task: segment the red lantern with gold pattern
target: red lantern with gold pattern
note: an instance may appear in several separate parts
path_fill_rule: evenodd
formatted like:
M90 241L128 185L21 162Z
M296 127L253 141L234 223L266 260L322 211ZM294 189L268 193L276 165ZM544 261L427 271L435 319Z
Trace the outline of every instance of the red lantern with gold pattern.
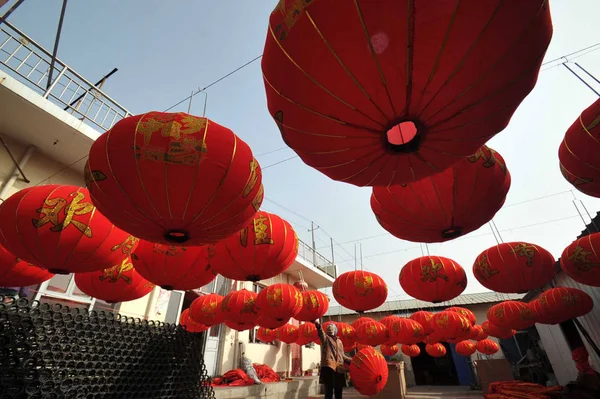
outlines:
M397 345L385 345L385 344L380 346L380 350L382 354L389 357L393 356L397 354L399 349Z
M456 353L462 356L467 357L471 356L472 355L476 352L477 348L476 349L476 344L470 341L461 341L456 344L455 349Z
M500 244L483 251L476 259L473 266L473 274L481 285L493 291L503 293L525 293L543 286L555 276L555 260L551 253L539 246L524 242L509 242Z
M210 260L215 251L209 246L190 247L167 245L140 240L139 245L132 256L134 266L139 273L145 278L164 289L169 290L181 290L185 291L199 288L205 286L215 279L217 272L210 266Z
M257 323L238 323L230 320L226 320L222 323L229 328L240 332L252 329L252 328L256 327Z
M510 330L522 330L533 326L536 322L534 313L529 304L517 301L503 301L489 308L487 313L487 317L490 323L500 328Z
M211 264L217 272L227 278L234 280L258 281L273 277L285 271L294 261L298 252L298 239L290 224L275 214L259 211L247 224L243 229L214 245L215 255L211 260Z
M124 118L96 140L91 148L84 177L94 203L115 225L140 238L156 243L195 246L217 242L240 230L260 207L263 198L262 173L248 145L237 137L232 131L205 118L181 113L151 112Z
M474 326L476 323L476 317L474 313L470 310L462 307L451 307L444 309L447 311L451 311L456 312L460 314L464 317L470 322L471 326Z
M383 355L371 347L366 347L361 349L353 357L349 368L349 372L355 388L360 394L367 396L373 396L380 392L386 385L388 377L388 368L387 363Z
M404 344L408 345L415 344L425 338L423 326L415 320L408 318L402 318L400 317L391 323L389 330L390 339L396 343Z
M473 340L478 341L488 338L488 334L484 332L482 327L480 325L476 325L471 327L471 333L469 337L469 338Z
M201 324L194 321L189 315L189 309L185 309L180 315L179 324L185 328L187 332L194 333L200 333L208 330L210 327Z
M542 316L538 321L544 317L549 317L559 323L571 319L583 316L587 314L593 309L594 305L593 299L585 292L576 288L566 287L556 287L543 292L537 300L540 306L540 312Z
M466 235L490 221L503 205L510 186L511 179L502 156L484 145L475 154L463 159L441 172L411 183L386 186L373 187L370 203L378 222L383 228L396 237L406 241L431 243L442 242Z
M402 353L407 356L411 357L415 357L419 356L421 351L419 346L415 344L411 345L402 345L401 348Z
M269 111L276 121L286 144L298 154L305 163L333 179L360 186L385 186L415 181L446 169L461 157L469 156L496 134L505 129L518 106L535 85L539 69L552 35L552 24L547 0L508 2L473 1L464 6L451 2L413 1L409 3L390 1L307 1L281 0L271 15L262 65Z
M448 301L460 295L465 289L467 285L467 278L464 269L457 263L450 259L437 256L422 256L407 263L401 270L399 278L400 284L406 293L412 297L423 301L437 303Z
M259 317L257 321L257 325L270 329L276 330L276 329L281 327L289 322L289 319L277 320L267 317L261 317L263 316Z
M215 325L223 322L220 308L223 300L223 296L213 293L200 296L194 300L190 306L190 317L197 322L209 326Z
M296 315L302 308L302 296L299 290L290 284L273 284L262 289L258 294L256 301L256 306L258 307L259 313L262 317L267 317L277 321L288 320Z
M375 321L367 321L369 322L362 323L357 330L357 336L360 343L369 345L373 346L377 346L382 344L386 342L389 338L388 331L386 327L382 323Z
M360 312L374 309L382 305L387 298L388 290L387 286L381 277L374 273L359 270L344 273L338 276L335 280L333 284L332 290L334 297L339 304L347 308Z
M484 339L486 340L479 341L476 345L477 351L485 355L492 355L498 352L500 348L498 344L494 341L489 339Z
M600 98L584 110L567 131L560 145L558 153L560 164L560 169L566 180L578 190L583 193L600 199L600 161L598 154L600 151L600 128L598 122L600 115Z
M443 311L434 315L431 321L432 328L443 337L453 340L468 338L470 334L470 328L471 326L470 321L460 314L452 311Z
M432 344L427 344L426 347L426 351L430 356L435 357L441 357L445 356L447 352L446 349L444 345L440 343L436 343Z
M510 338L516 334L516 330L512 329L507 329L501 328L493 324L487 320L480 324L485 334L489 336L494 337L501 339L506 339Z
M269 343L275 341L276 339L276 330L274 330L262 327L259 327L257 330L256 336L258 340L265 343Z
M417 311L412 314L409 318L416 321L422 326L424 335L427 335L434 331L431 325L431 320L433 317L433 313L426 311Z
M296 342L299 345L304 345L308 344L318 338L318 333L316 328L313 323L308 322L301 324L298 328L298 334L299 336Z
M229 321L238 325L238 327L252 326L256 326L259 316L258 309L255 302L257 294L242 288L241 290L231 292L224 297L221 303L221 313L224 321Z
M0 246L0 284L5 287L24 287L39 284L52 278L54 275L46 270L33 265L20 259L9 252L4 247Z
M375 320L369 317L363 317L360 317L352 322L351 325L357 331L361 324L371 321L375 321Z
M343 342L345 344L355 343L358 339L357 332L354 327L347 323L341 322L337 323L338 331L338 336Z
M27 188L15 193L0 205L0 241L8 251L24 261L46 269L53 273L61 274L91 272L113 267L129 257L139 242L128 233L117 228L93 206L88 189L73 186L47 185Z
M565 248L560 258L560 266L565 273L575 281L581 284L597 287L600 287L600 273L598 273L600 262L600 233L593 233L578 239ZM600 197L600 184L599 182L598 197ZM600 169L598 172L600 179Z
M142 277L135 269L130 258L129 258L112 267L98 271L83 273L75 273L74 278L75 283L78 288L87 295L104 301L110 303L117 303L135 300L143 297L150 293L156 286Z
M289 323L277 329L277 338L284 343L291 344L298 340L299 336L299 328Z
M392 315L388 315L379 320L379 322L383 324L389 329L393 322L401 318L400 316Z
M301 292L302 298L302 307L299 313L296 314L295 318L300 321L310 322L319 319L326 313L329 308L330 298L325 294L316 290L310 290Z

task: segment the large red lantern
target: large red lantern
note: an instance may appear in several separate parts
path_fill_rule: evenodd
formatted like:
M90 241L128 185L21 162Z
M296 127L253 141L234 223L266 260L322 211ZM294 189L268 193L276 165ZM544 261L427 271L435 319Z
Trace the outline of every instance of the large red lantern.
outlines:
M357 339L358 339L357 332L351 325L346 323L341 322L337 324L338 330L338 336L346 346L352 343L356 343Z
M477 348L476 349L476 344L470 341L461 341L456 344L455 349L456 353L462 356L468 357L472 355L476 352Z
M375 321L369 321L360 325L357 331L357 335L359 343L375 346L381 345L387 341L389 337L387 328L382 323Z
M266 343L272 342L276 340L276 330L272 330L267 328L261 327L257 329L256 338L260 341Z
M242 288L241 290L231 292L224 297L221 303L221 313L224 321L228 321L237 324L237 327L256 326L259 316L258 309L255 302L257 294Z
M415 344L420 341L425 337L423 326L415 320L408 318L400 318L400 317L392 322L389 328L390 339L396 343L411 345L409 344Z
M261 316L270 318L277 321L288 320L296 315L302 309L303 301L302 296L299 290L290 284L273 284L261 290L256 299L256 305Z
M9 252L4 247L0 246L0 285L6 287L24 287L39 284L52 278L54 275L45 269L40 268L20 259Z
M190 306L190 317L198 323L210 326L218 324L222 322L222 318L220 310L223 299L223 296L213 293L207 295L203 295L195 299Z
M490 323L500 328L511 330L522 330L531 327L536 323L535 314L532 310L530 305L526 303L515 301L503 301L489 308L487 313L487 317Z
M130 259L126 259L116 266L98 271L83 273L76 273L74 276L75 284L81 291L90 296L104 301L110 303L116 303L129 301L141 298L148 294L154 289L155 285L142 277L135 269Z
M366 347L361 349L353 357L349 368L349 372L355 388L360 394L367 396L373 396L380 392L386 385L388 377L388 370L387 363L383 355L371 347Z
M598 156L600 149L598 118L600 114L600 100L596 100L594 103L584 110L567 131L563 140L559 148L558 155L560 163L560 169L566 180L582 193L595 197L600 198L600 160Z
M498 344L494 341L489 339L486 339L481 341L477 342L476 347L479 352L485 355L492 355L498 352L500 348Z
M281 0L271 15L262 64L268 107L279 127L284 140L306 163L333 179L357 185L385 186L414 181L446 169L459 158L471 155L488 140L506 127L519 104L534 87L542 60L552 35L552 24L547 1L511 2L485 2L472 0L460 3L417 0L406 4L393 1L303 1Z
M447 241L468 234L490 221L503 205L510 186L510 177L502 157L490 148L483 146L475 154L463 159L444 171L408 184L372 187L371 207L380 225L394 236L407 241L432 243Z
M460 307L450 307L444 310L449 311L457 312L464 317L470 322L471 326L474 326L476 323L476 317L474 313L470 310L466 308Z
M291 344L298 340L299 336L299 332L297 327L291 324L285 324L285 325L277 329L277 338L284 343Z
M427 335L434 331L430 323L433 316L433 312L423 311L417 311L412 314L409 318L419 323L423 328L423 335Z
M322 317L326 313L329 308L330 298L325 294L316 290L302 291L302 308L295 318L300 321L305 321L307 322L316 320Z
M381 277L374 273L360 270L343 273L338 276L333 283L332 291L335 298L339 304L347 308L360 312L374 309L382 305L387 298L388 290L387 286Z
M552 314L551 319L557 320L557 323L563 322L567 320L583 316L590 312L594 306L593 300L590 295L579 289L568 287L556 287L543 292L537 300L540 306L540 311L542 318Z
M399 278L400 284L406 293L414 298L424 301L436 303L448 301L460 295L465 289L467 285L467 278L464 270L459 264L452 260L444 257L436 256L422 256L407 263L401 270Z
M415 357L419 356L421 351L419 346L415 344L411 345L402 345L401 348L402 353L410 357Z
M219 241L238 231L258 210L263 200L262 173L248 145L237 137L232 131L205 118L181 113L151 112L124 118L96 140L91 148L84 176L95 205L117 226L140 238L157 243L196 246Z
M582 284L596 287L600 287L600 273L598 273L600 262L600 233L593 233L578 239L565 248L560 258L560 265L563 271L574 280ZM600 185L597 192L600 198Z
M379 322L383 324L389 329L395 320L396 321L401 318L400 316L392 315L388 315L379 320Z
M483 332L489 336L495 337L501 339L506 339L510 338L516 334L516 330L510 329L501 328L493 324L486 320L481 325Z
M194 321L189 315L189 309L185 309L180 315L179 324L185 328L187 332L194 333L200 333L208 330L210 327L201 324Z
M308 344L318 338L318 333L316 328L313 323L308 322L301 324L298 328L298 334L299 336L296 343L300 345L304 345Z
M436 343L432 344L427 344L426 347L426 351L430 356L435 357L441 357L445 356L447 352L446 349L444 345L440 343Z
M262 327L275 330L283 326L289 322L289 319L276 320L268 317L259 317L257 321L257 324Z
M63 274L89 272L109 268L129 257L138 244L138 240L129 234L117 228L93 206L87 189L74 186L46 185L23 189L10 197L0 205L0 242L11 253L25 261L47 269L53 273Z
M246 225L243 229L216 244L214 248L216 253L211 260L211 265L224 277L235 280L260 281L276 276L286 270L294 261L298 252L298 238L290 224L275 214L259 211Z
M443 311L434 315L431 321L432 328L443 337L452 340L464 338L468 338L470 334L470 329L471 325L470 321L460 314L456 312L448 311Z
M137 271L145 278L166 290L191 290L205 286L215 279L217 272L210 266L210 260L215 253L211 246L190 247L167 245L140 240L140 244L132 255L133 264Z
M543 286L555 276L555 260L551 253L539 246L524 242L510 242L500 244L483 251L476 259L473 266L473 273L479 283L490 290L502 293L525 293Z
M487 338L488 334L484 331L481 325L476 325L471 327L471 333L469 338L476 341L480 341Z
M375 320L369 317L363 317L365 316L361 317L360 317L352 322L351 325L355 330L359 330L357 329L364 323L371 321L375 321Z
M380 346L380 350L382 354L389 357L393 356L397 354L399 349L397 345L385 345L385 344Z

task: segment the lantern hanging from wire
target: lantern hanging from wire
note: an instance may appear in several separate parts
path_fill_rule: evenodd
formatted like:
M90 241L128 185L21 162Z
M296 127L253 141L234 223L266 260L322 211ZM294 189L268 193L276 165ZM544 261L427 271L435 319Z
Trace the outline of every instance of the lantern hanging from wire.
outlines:
M446 355L447 351L444 345L440 343L435 343L433 344L427 344L426 347L426 351L430 356L435 357L442 357Z
M534 325L536 321L535 314L529 304L517 301L513 301L507 300L494 305L488 309L487 316L490 323L500 328L508 330L521 330L526 329Z
M200 296L194 300L190 306L190 317L195 321L201 324L209 326L219 324L223 321L220 309L224 296L214 293Z
M296 342L299 345L304 345L308 344L318 338L318 333L316 328L314 324L310 322L301 324L298 328L298 338Z
M421 341L425 336L423 326L415 320L408 318L402 318L400 317L391 323L389 330L390 339L396 343L411 345Z
M276 330L274 330L262 327L257 328L256 337L259 341L266 343L269 343L274 341L277 339L276 334Z
M600 287L600 273L598 273L598 265L600 265L600 233L593 233L588 235L581 237L565 248L560 258L560 266L565 273L575 281L581 284L597 287ZM597 192L600 198L600 185Z
M258 326L263 327L275 330L283 326L291 320L289 319L276 320L268 317L259 317L257 321L256 320Z
M433 317L433 313L426 311L417 311L410 315L409 318L416 321L422 326L424 335L427 335L433 332L433 328L431 326L431 320Z
M423 256L412 260L405 265L401 270L399 278L400 284L404 291L413 298L428 302L439 303L451 300L460 295L465 289L467 285L467 278L464 269L457 263L450 259L438 256Z
M231 292L224 297L221 303L221 315L224 321L228 321L235 327L247 329L254 327L257 323L259 317L259 313L255 302L257 294L242 288L241 290Z
M301 291L302 299L302 308L294 317L300 321L311 322L320 318L323 317L329 308L330 299L326 294L316 290Z
M489 339L484 339L486 340L479 341L476 345L477 351L485 355L492 355L498 352L500 348L498 344L494 341Z
M435 314L431 321L432 328L443 337L453 340L460 339L464 339L469 337L471 324L469 320L458 312L448 311L447 310Z
M347 323L341 322L337 324L338 330L338 336L342 341L345 345L348 344L354 343L358 340L357 332L352 325Z
M419 346L415 344L411 345L402 345L401 348L402 353L410 357L415 357L419 356L421 351Z
M466 308L460 307L450 307L445 309L447 311L451 311L456 312L463 316L464 317L470 322L471 326L474 326L476 323L476 317L474 313L470 310Z
M303 307L302 296L299 290L290 284L273 284L266 287L259 292L255 302L261 316L277 320L277 321L286 320L296 316Z
M276 330L277 338L284 343L291 344L298 340L299 336L299 331L298 327L288 323L281 327Z
M471 341L464 340L466 341L461 341L456 344L455 349L456 353L467 358L475 353L477 349L475 344Z
M359 312L375 309L383 304L387 298L388 290L387 286L381 277L374 273L359 270L344 273L338 276L335 280L333 284L332 290L334 297L339 304L349 309Z
M6 287L23 287L40 284L52 278L54 275L47 270L36 266L21 259L15 256L8 251L4 247L0 246L0 283Z
M375 320L369 317L362 316L352 322L351 325L357 331L361 324L371 321L375 321Z
M387 341L389 337L387 328L382 323L375 321L369 321L360 325L357 331L357 335L359 343L375 346L381 345Z
M469 338L473 340L478 341L488 338L488 334L484 332L483 328L480 325L476 325L471 327L471 333Z
M393 356L397 354L399 349L397 345L385 345L385 344L380 346L380 350L382 354L389 357Z
M584 316L590 312L594 306L594 302L590 295L583 291L575 288L567 287L556 287L543 292L537 300L540 306L538 309L542 316L549 317L555 320L559 323L571 319ZM538 322L542 319L539 317Z
M510 329L501 328L493 324L487 320L480 324L485 334L489 336L501 339L506 339L510 338L516 334L516 330Z
M383 355L371 347L364 347L357 352L352 358L349 370L350 376L353 382L355 389L361 394L367 396L373 396L382 391L387 383L388 375L388 365Z
M194 321L189 315L189 309L185 309L180 315L179 324L186 329L187 332L194 333L200 333L208 330L211 327L200 324Z

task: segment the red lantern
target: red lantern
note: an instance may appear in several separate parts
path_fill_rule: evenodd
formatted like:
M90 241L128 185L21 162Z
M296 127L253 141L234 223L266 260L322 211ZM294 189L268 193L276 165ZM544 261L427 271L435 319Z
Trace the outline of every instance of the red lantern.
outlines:
M455 349L456 353L467 358L475 353L477 349L475 344L473 342L469 341L461 341L456 344Z
M211 260L211 265L216 269L218 273L229 279L236 280L258 281L273 277L285 271L294 261L298 252L298 239L290 224L275 214L259 211L246 225L243 229L214 245L216 253Z
M442 341L446 341L447 339L443 337L440 333L436 332L433 332L425 337L423 340L424 343L430 345L441 342Z
M295 318L300 321L313 321L322 317L328 310L330 301L328 295L316 290L302 291L302 308Z
M431 320L433 317L433 313L426 311L418 311L413 313L410 317L410 319L414 320L422 325L424 335L427 335L434 331L431 325Z
M276 330L272 330L267 328L261 327L257 330L256 336L259 341L266 343L272 342L276 340Z
M436 303L448 301L460 295L465 289L467 285L467 278L464 269L457 263L450 259L437 256L425 256L415 259L407 263L401 270L399 278L400 284L406 293L414 298L424 301Z
M374 321L369 321L360 325L357 330L357 334L359 342L363 344L367 344L373 346L377 346L382 344L386 342L389 337L387 328L381 323Z
M231 292L224 297L221 303L221 313L224 321L232 322L238 325L237 327L255 326L258 320L259 315L257 307L255 302L257 294L244 289L240 290Z
M410 345L411 344L415 344L423 339L425 335L422 325L413 319L399 317L398 319L393 322L389 328L390 339L397 343Z
M47 269L51 272L61 274L91 272L111 267L127 259L138 244L138 240L127 233L117 228L96 209L92 203L87 189L74 186L47 185L23 189L7 199L0 208L0 229L2 245L10 252L24 261Z
M289 319L278 320L272 319L268 317L259 317L257 321L257 324L262 327L275 330L281 327L289 322Z
M387 363L383 355L371 347L361 348L353 357L349 368L349 372L355 388L361 394L367 396L373 396L380 392L386 385L388 377L388 370Z
M487 338L488 336L480 325L476 325L471 327L471 333L469 338L476 341L480 341Z
M360 312L375 309L383 304L387 298L388 290L387 286L381 277L376 274L366 271L358 270L341 274L335 280L333 284L332 290L334 297L341 306Z
M210 327L200 324L194 321L189 315L189 309L185 309L180 315L179 324L185 328L187 332L194 333L200 333L208 330Z
M486 339L481 341L477 342L476 347L479 352L485 355L492 355L498 352L500 348L498 344L494 341L489 339Z
M261 316L270 318L277 321L288 320L296 315L302 308L302 296L299 290L292 285L288 284L273 284L261 290L256 299L256 305Z
M402 353L410 357L416 357L420 355L420 348L418 345L414 344L412 345L402 345L401 348Z
M435 314L432 319L431 324L433 329L444 337L453 340L469 337L471 324L467 319L457 312L447 311L442 311L442 312Z
M75 283L78 288L87 295L104 301L110 303L117 303L135 300L143 297L150 293L156 286L142 277L134 268L131 259L127 258L118 265L103 270L85 273L76 273L74 276Z
M6 287L24 287L39 284L52 278L54 275L46 270L33 265L20 259L12 254L0 245L0 283Z
M350 344L345 344L344 342L344 351L345 353L349 353L356 349L357 347L357 343L355 342Z
M426 351L430 356L435 357L442 357L446 355L446 349L444 345L440 343L435 343L433 344L427 344L426 347Z
M489 322L500 328L509 330L513 329L518 330L522 330L533 326L536 322L534 313L529 304L516 301L504 301L489 308L487 315Z
M291 324L285 324L285 325L277 329L277 338L284 343L291 344L298 340L299 336L299 332L297 327Z
M260 207L263 198L262 175L259 164L253 157L250 148L230 130L207 119L182 113L149 112L145 114L124 118L103 134L92 145L84 176L95 205L116 225L138 237L152 242L194 246L217 242L240 230Z
M354 329L358 331L358 328L364 323L372 321L376 321L375 320L369 317L359 317L359 318L352 322L351 325Z
M338 335L344 344L348 344L355 343L357 340L357 331L350 324L344 323L339 323L337 324L338 330Z
M594 103L584 110L567 131L558 151L561 171L566 180L578 190L583 193L595 197L600 198L600 161L597 156L600 149L600 143L598 139L600 130L597 123L600 110L600 100L596 100Z
M224 324L229 328L240 332L243 331L249 330L255 327L256 327L256 323L238 323L230 320L226 320L222 323Z
M205 286L215 279L217 272L210 266L210 259L215 253L211 246L185 247L153 243L140 239L140 244L132 256L134 266L139 273L145 278L166 290L191 290Z
M447 241L468 234L489 222L503 205L510 186L511 179L502 156L484 145L475 154L465 158L441 172L411 183L373 187L370 203L377 220L382 227L396 237L407 241L431 243Z
M597 269L600 264L600 233L593 233L576 240L564 250L560 258L560 264L563 271L575 281L585 285L600 287L600 274ZM600 197L600 186L598 189L598 197Z
M565 287L556 287L548 290L542 293L538 299L541 310L542 317L549 315L559 323L571 319L583 316L592 310L594 305L593 300L588 294L581 290L575 288Z
M221 305L223 300L223 296L214 293L200 296L194 300L190 306L190 317L197 322L209 326L215 325L221 323L222 319L220 311Z
M476 317L474 313L470 310L462 307L450 307L444 310L449 311L457 312L464 317L470 322L471 326L474 326L476 323Z
M389 329L393 322L399 320L397 319L401 319L401 317L394 315L388 315L379 320L379 322L383 324Z
M501 339L508 339L516 334L516 330L506 329L501 328L493 324L487 320L482 323L481 327L486 335L494 337Z
M474 2L460 8L453 2L441 4L423 1L409 3L364 1L356 2L319 1L315 2L281 0L271 16L262 65L269 111L279 125L283 139L307 164L334 179L357 185L385 186L414 181L446 169L460 157L471 155L488 140L506 127L519 104L534 87L542 60L552 35L552 24L547 0L530 1L524 6L519 2Z
M397 354L399 349L397 345L381 345L380 348L381 353L386 356L390 357L395 355Z
M473 268L473 273L479 283L490 290L502 293L525 293L543 286L555 276L555 260L551 253L536 245L524 242L510 242L499 244L484 251L476 258Z
M316 328L313 323L308 322L301 324L298 328L298 333L299 337L297 341L298 345L305 345L313 341L318 337L318 333Z

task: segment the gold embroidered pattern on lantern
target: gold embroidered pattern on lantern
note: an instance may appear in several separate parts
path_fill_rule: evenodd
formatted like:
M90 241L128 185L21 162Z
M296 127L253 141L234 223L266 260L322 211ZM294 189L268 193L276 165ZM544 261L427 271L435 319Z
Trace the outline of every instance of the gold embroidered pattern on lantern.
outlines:
M103 270L103 275L99 276L99 281L105 281L109 283L116 283L120 278L127 284L132 284L132 277L125 274L133 271L133 265L130 259L124 259L121 264Z
M73 218L75 217L85 215L93 211L95 208L91 202L80 202L86 198L82 192L75 192L68 195L75 198L67 205L67 200L63 198L46 199L42 208L35 211L44 215L41 219L32 219L33 227L39 228L49 223L53 225L49 230L55 232L60 232L67 228L71 224L87 237L91 239L92 235L91 228L84 223ZM59 222L59 214L64 211L65 218Z
M430 258L429 261L430 264L421 266L421 282L435 282L439 277L445 281L449 281L448 277L442 273L443 267L442 263L436 263L434 259Z
M600 267L600 263L593 263L588 257L594 253L590 251L586 251L582 246L577 246L573 254L568 257L569 260L573 261L575 268L578 273L589 272L593 268Z
M488 260L487 255L483 255L476 259L475 272L482 280L487 280L495 275L500 273L500 271L491 267Z

